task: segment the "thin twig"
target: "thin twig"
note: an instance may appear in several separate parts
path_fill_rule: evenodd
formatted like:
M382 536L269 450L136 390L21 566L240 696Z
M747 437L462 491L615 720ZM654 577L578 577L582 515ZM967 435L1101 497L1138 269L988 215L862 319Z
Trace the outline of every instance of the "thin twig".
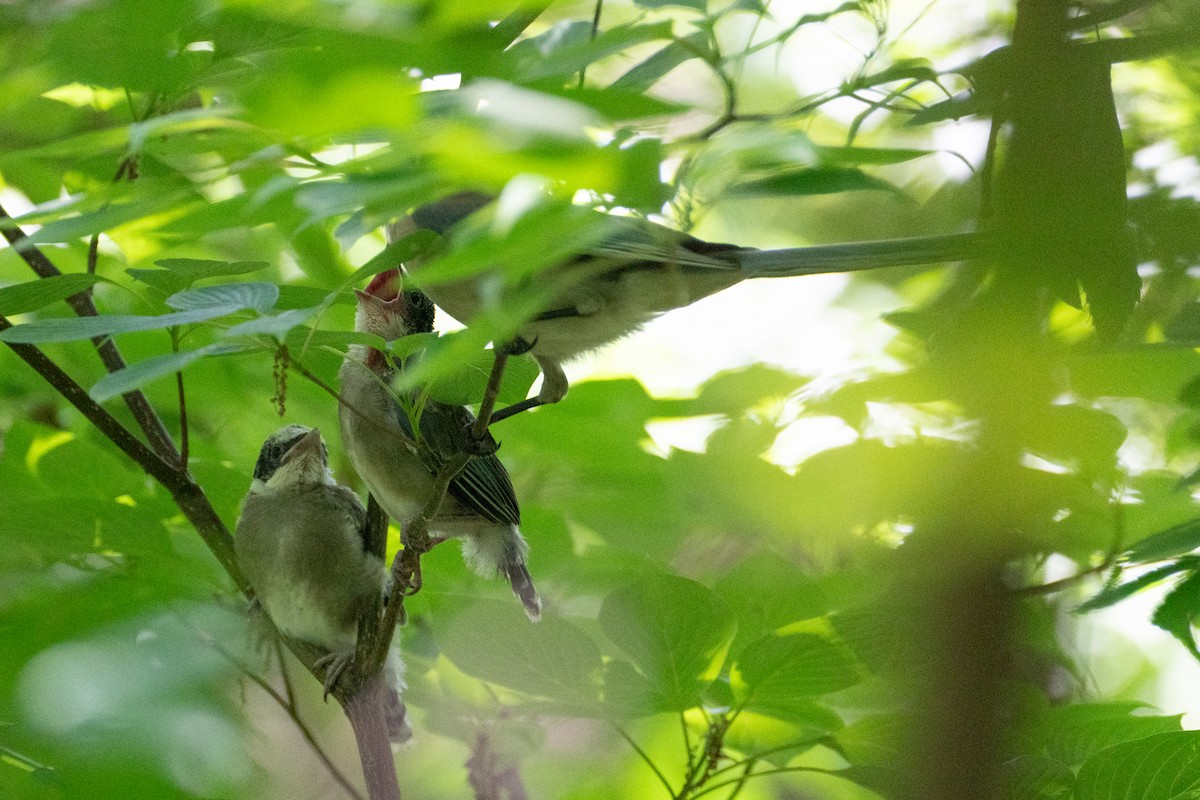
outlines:
M503 378L503 374L510 354L509 346L497 346L493 348L494 360L478 416L475 421L471 432L477 439L482 439L490 425Z
M737 781L735 787L725 800L733 800L741 793L749 779L753 773L753 769L758 760L751 758L744 761L745 769Z
M685 714L681 710L679 717L686 756L685 769L685 777L683 785L677 795L678 799L685 797L692 787L702 761L699 753L694 750Z
M627 732L614 722L612 724L614 728L625 741L631 746L657 777L672 798L677 796L675 791L671 786L669 781L649 756L636 742Z
M341 772L316 740L315 736L300 716L292 692L278 637L273 637L279 659L280 670L287 694L283 696L261 676L251 670L220 644L217 640L198 629L181 615L177 615L181 621L213 648L242 674L258 686L287 713L301 734L335 781L344 788L349 795L357 800L365 800L348 779Z
M596 0L591 27L590 38L593 42L598 34L602 13L603 5L603 0ZM585 64L580 69L577 87L583 89L585 84L587 65Z
M812 767L796 766L794 767L781 767L757 773L753 773L753 777L763 777L780 774L806 772L836 775L836 771ZM691 800L708 794L726 786L743 782L744 776L739 777L711 785L692 795Z
M96 274L98 263L98 251L99 233L94 233L90 239L88 247L87 258L87 274L92 275Z
M189 432L186 399L183 373L181 369L175 372L176 381L180 424L180 463L182 470L187 471L189 463ZM178 354L180 342L178 326L173 326L169 329L173 352Z
M277 662L280 668L280 673L287 700L287 707L290 709L296 709L296 700L289 673L286 666L281 637L272 637L273 644L276 656Z
M182 371L177 371L175 375L176 379L180 419L180 462L185 470L189 462L189 440L187 410L183 375Z

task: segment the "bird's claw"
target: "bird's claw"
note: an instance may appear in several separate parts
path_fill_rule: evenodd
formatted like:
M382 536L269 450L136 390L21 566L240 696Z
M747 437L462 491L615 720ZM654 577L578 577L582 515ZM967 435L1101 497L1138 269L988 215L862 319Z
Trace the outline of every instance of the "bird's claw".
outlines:
M327 698L336 685L338 680L353 661L354 657L354 649L342 651L330 652L317 659L314 663L314 667L325 668L325 674L323 682L323 697Z

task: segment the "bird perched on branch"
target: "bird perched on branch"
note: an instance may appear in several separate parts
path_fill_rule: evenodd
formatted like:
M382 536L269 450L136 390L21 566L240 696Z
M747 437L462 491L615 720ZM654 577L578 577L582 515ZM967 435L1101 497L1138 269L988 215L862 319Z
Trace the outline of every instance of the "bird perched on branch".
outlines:
M970 234L773 250L764 250L705 241L642 219L609 215L601 236L575 257L525 279L552 287L549 301L519 329L519 338L528 344L543 373L543 384L537 399L524 407L560 401L566 394L568 386L562 363L630 333L660 314L687 305L748 278L779 277L870 269L887 266L958 260L976 255L983 241ZM422 206L387 227L389 241L398 241L419 230L431 231L441 236L452 236L455 227L493 202L492 195L466 190ZM495 271L487 270L463 279L432 283L421 287L437 305L462 322L469 323L495 296ZM419 259L404 265L418 281L423 260Z
M253 587L258 600L281 634L318 645L330 651L317 665L326 667L325 690L328 695L354 656L360 612L381 599L385 581L383 560L366 549L366 512L356 493L335 482L329 469L326 446L318 429L289 424L267 438L255 466L252 484L236 527L235 550L239 565ZM394 646L385 664L384 679L390 690L385 693L385 716L393 742L401 743L412 737L401 698L403 668Z
M343 443L352 464L386 513L403 524L419 513L431 498L437 473L450 460L469 453L475 455L449 484L448 492L429 528L439 536L461 538L465 561L478 574L488 577L500 574L507 579L531 620L539 620L542 604L526 565L528 546L519 530L520 512L512 483L502 463L494 454L497 445L489 433L481 444L469 431L475 417L465 408L427 399L413 416L390 387L397 368L383 352L361 345L352 345L339 373L342 388L339 414ZM434 307L421 292L401 292L399 271L394 269L378 275L358 297L355 331L375 334L388 341L432 329Z

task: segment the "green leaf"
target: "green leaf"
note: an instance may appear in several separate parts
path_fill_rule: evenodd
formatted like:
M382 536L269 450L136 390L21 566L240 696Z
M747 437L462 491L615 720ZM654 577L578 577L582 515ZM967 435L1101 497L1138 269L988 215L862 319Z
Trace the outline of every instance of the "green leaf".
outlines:
M154 263L163 269L158 270L130 268L126 271L134 278L167 294L174 294L190 287L195 281L205 278L241 275L261 270L269 266L268 262L258 261L243 261L231 262L202 259L173 258L159 260Z
M1141 575L1134 579L1118 585L1106 587L1074 610L1080 614L1108 607L1129 597L1144 589L1157 584L1168 577L1186 569L1195 569L1200 566L1200 559L1182 559L1178 562L1169 564Z
M454 332L446 334L430 333L412 334L390 343L395 358L420 372L402 371L397 378L397 388L403 391L421 385L427 388L430 396L437 401L452 405L467 405L479 403L483 397L494 360L494 350L472 347L474 339L469 332ZM523 401L540 370L530 356L508 358L498 399L505 404ZM412 380L415 373L420 380Z
M605 634L627 654L639 671L656 689L664 710L685 710L700 703L702 688L715 678L736 629L731 611L711 590L696 582L675 576L663 575L643 580L612 592L604 600L599 613L599 622Z
M731 194L742 197L759 196L800 196L838 193L851 191L882 190L903 197L902 192L890 183L869 175L857 169L842 167L815 167L796 170L744 181L733 185L730 189Z
M634 4L641 7L655 9L670 7L679 7L692 9L702 13L707 10L708 0L634 0Z
M589 636L576 625L562 618L548 616L532 625L514 601L482 601L473 604L437 633L438 643L445 654L463 673L529 694L571 703L593 703L597 700L601 662L599 649Z
M1074 799L1080 800L1194 800L1200 781L1200 731L1181 731L1161 734L1117 745L1098 753L1083 764L1076 779Z
M316 330L306 326L300 326L288 332L286 342L289 348L296 352L306 345L310 347L333 347L344 351L349 344L361 344L383 351L387 350L387 343L377 335L352 331Z
M104 279L91 274L62 274L0 288L0 315L10 316L31 312L84 291Z
M710 51L708 36L700 31L670 43L627 71L607 88L633 92L644 92L677 67L691 59L706 56Z
M647 42L672 38L672 25L669 21L644 25L626 25L609 28L596 36L578 42L569 36L560 47L556 41L548 40L536 58L527 58L522 65L522 78L527 81L573 74L595 62L609 56L624 52L633 46Z
M263 316L257 319L237 324L226 331L225 336L246 336L260 334L266 334L278 339L283 339L294 328L302 324L322 310L320 306L310 308L289 310L278 314Z
M1200 611L1200 572L1187 576L1169 592L1152 616L1152 623L1175 636L1196 658L1200 660L1200 651L1197 647L1192 628L1197 615Z
M243 351L239 347L221 344L215 344L193 350L171 353L137 362L125 368L106 375L96 382L89 391L90 396L99 403L114 397L139 388L155 380L180 371L193 362L209 355L222 355Z
M273 307L280 293L277 284L264 282L239 282L187 290L169 296L166 300L168 306L182 311L215 307L229 307L246 308L264 312Z
M1001 767L1001 796L1005 800L1068 800L1075 780L1074 774L1067 765L1055 760L1036 756L1020 756L1004 763Z
M0 341L36 344L40 343L74 341L123 333L155 330L212 319L239 311L242 307L235 305L211 306L157 316L109 315L61 319L40 320L12 327L0 333Z
M1180 716L1139 715L1134 713L1145 708L1143 704L1123 702L1068 705L1047 709L1031 722L1032 740L1027 749L1072 766L1082 763L1101 751L1122 743L1156 735L1180 730Z
M819 158L824 164L863 164L884 165L900 163L935 154L932 150L905 148L879 148L822 146L815 149Z
M1127 559L1134 562L1163 560L1192 552L1200 547L1200 517L1177 525L1142 539L1129 549L1126 555Z
M744 702L747 707L764 709L785 708L791 703L807 701L814 697L844 689L858 682L859 674L855 663L842 646L820 635L808 633L800 633L783 636L769 635L748 646L735 663L734 669L745 685Z

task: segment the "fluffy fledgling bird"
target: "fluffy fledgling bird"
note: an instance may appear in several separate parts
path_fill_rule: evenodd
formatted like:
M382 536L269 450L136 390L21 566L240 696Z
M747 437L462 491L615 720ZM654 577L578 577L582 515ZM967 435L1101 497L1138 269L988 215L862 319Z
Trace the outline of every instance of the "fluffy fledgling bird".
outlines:
M972 235L929 237L815 247L763 250L729 244L707 242L644 219L611 215L604 217L602 235L573 258L525 279L554 289L538 315L527 321L518 332L543 372L543 383L537 399L542 404L557 402L566 395L568 385L562 363L629 334L662 313L683 307L749 278L795 276L962 259L979 248L982 242ZM493 202L493 195L466 190L416 208L409 216L388 225L388 241L398 241L421 229L452 238L455 227ZM461 279L421 286L438 306L467 325L497 294L496 273L490 269ZM415 259L404 266L418 280L425 259Z
M383 352L363 345L352 345L339 373L342 388L339 415L343 443L352 464L382 508L401 524L417 514L428 500L439 468L448 460L462 453L480 453L480 445L468 431L475 417L465 408L427 400L420 413L417 430L390 387L396 368ZM518 502L508 473L492 451L472 458L452 482L430 531L438 536L461 538L465 561L478 574L488 577L499 574L507 579L531 620L539 619L542 605L526 564L528 545L519 531L520 517ZM421 292L401 292L398 269L379 274L364 291L359 291L355 330L375 334L388 341L432 329L434 306ZM482 449L494 451L496 444L488 433Z
M269 437L260 450L251 486L236 527L235 550L239 565L254 589L257 599L282 634L324 647L330 653L319 662L326 666L325 690L328 694L353 657L357 638L358 617L365 604L374 602L384 590L385 574L382 559L366 550L366 512L356 493L336 482L329 469L326 446L318 429L288 424ZM385 665L384 679L391 691L385 693L385 716L393 742L401 743L412 737L401 698L403 665L394 646Z

